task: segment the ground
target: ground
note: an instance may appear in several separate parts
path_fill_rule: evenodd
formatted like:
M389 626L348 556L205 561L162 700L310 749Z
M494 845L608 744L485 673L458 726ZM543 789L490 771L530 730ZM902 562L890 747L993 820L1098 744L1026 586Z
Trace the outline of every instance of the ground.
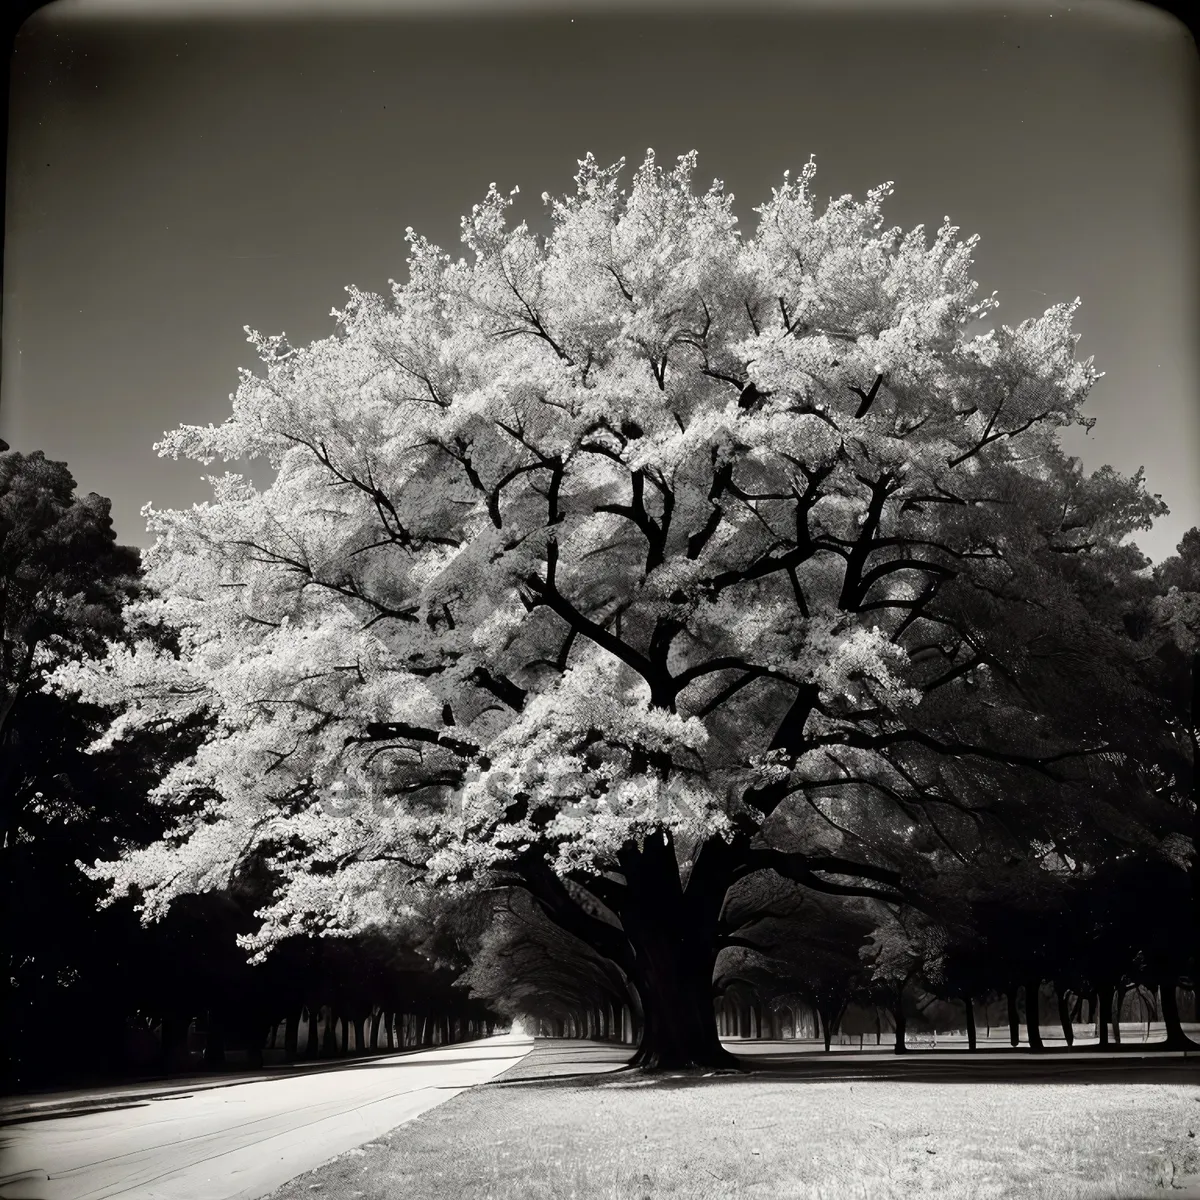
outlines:
M256 1200L297 1175L394 1129L466 1089L485 1082L525 1058L533 1043L531 1038L504 1036L393 1055L339 1060L251 1074L138 1084L17 1098L0 1102L0 1200Z
M1195 1058L1035 1058L1008 1053L970 1061L958 1054L893 1057L794 1055L740 1076L695 1073L648 1077L617 1069L621 1048L542 1040L528 1058L489 1085L462 1094L400 1128L284 1186L272 1199L404 1200L528 1200L761 1197L806 1200L1048 1197L1097 1200L1200 1196L1200 1090Z

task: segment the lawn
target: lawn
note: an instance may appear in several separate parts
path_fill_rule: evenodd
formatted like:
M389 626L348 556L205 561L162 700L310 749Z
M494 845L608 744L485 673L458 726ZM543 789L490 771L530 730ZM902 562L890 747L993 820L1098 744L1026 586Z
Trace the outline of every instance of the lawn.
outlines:
M540 1041L530 1058L495 1082L457 1097L378 1140L293 1181L275 1194L276 1200L320 1197L372 1200L598 1198L830 1198L980 1198L1039 1197L1132 1200L1144 1197L1200 1195L1200 1089L1180 1072L1176 1082L978 1082L979 1064L967 1064L977 1081L937 1082L871 1078L809 1079L768 1072L737 1076L644 1076L611 1070L612 1048Z

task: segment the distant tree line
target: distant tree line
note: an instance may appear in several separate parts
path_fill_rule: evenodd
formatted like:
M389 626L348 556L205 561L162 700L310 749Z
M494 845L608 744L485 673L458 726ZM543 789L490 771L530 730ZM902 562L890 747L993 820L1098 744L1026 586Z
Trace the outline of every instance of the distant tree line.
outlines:
M236 939L257 927L254 912L270 898L251 860L231 883L185 899L159 924L142 925L133 894L108 904L107 889L79 868L162 837L169 815L149 795L167 768L193 754L206 729L202 720L154 728L98 754L86 752L108 723L104 710L42 690L47 673L63 660L99 653L105 637L123 638L122 605L143 590L138 551L116 544L107 500L93 494L80 497L65 464L5 448L0 454L0 799L5 977L2 1041L6 1087L25 1087L73 1079L220 1066L229 1055L254 1065L268 1047L294 1059L436 1044L492 1032L497 1015L453 985L459 968L414 945L429 932L393 930L348 938L295 937L265 964L251 965Z

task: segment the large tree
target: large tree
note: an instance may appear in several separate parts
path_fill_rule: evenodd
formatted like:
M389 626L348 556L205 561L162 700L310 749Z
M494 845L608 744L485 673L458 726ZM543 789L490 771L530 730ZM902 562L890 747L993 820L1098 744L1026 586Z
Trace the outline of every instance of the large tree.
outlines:
M722 184L693 191L693 155L664 172L650 153L627 191L589 156L580 164L575 195L549 203L552 231L545 237L507 219L512 200L493 188L462 224L469 257L455 261L410 231L409 277L386 298L353 290L333 336L304 348L251 333L264 367L245 374L224 424L170 433L159 450L200 460L264 459L276 473L267 487L230 474L213 478L213 501L184 512L153 512L147 574L161 596L136 612L180 629L180 654L114 648L103 673L65 673L61 685L123 708L108 737L201 707L216 715L217 733L159 792L179 820L169 839L104 868L118 890L137 883L152 917L180 894L217 886L255 848L271 856L279 883L254 949L301 927L369 924L419 886L487 884L525 888L553 921L618 966L638 992L646 1021L638 1060L647 1065L723 1064L710 995L726 891L749 873L772 870L813 890L902 901L919 891L923 845L986 838L991 824L1036 813L1039 837L1076 829L1107 763L1132 753L1146 717L1125 643L1094 598L1141 556L1122 543L1163 509L1136 478L1083 471L1057 447L1056 430L1077 423L1096 371L1075 359L1071 303L1017 326L970 334L994 307L970 278L972 247L947 220L934 237L883 227L884 188L814 207L811 163L759 208L756 233L743 238Z

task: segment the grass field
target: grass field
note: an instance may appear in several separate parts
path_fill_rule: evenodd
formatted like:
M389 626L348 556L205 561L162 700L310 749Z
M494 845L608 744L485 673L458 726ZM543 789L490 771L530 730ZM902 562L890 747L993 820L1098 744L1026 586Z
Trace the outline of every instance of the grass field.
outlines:
M1120 1200L1200 1194L1200 1087L1179 1071L1176 1082L980 1082L978 1064L969 1064L974 1080L938 1082L890 1078L805 1079L764 1072L741 1076L647 1076L613 1071L613 1048L541 1041L529 1059L496 1082L459 1096L385 1137L294 1181L276 1194L277 1200L322 1196L362 1200L601 1198L800 1198L804 1200L1050 1197Z

